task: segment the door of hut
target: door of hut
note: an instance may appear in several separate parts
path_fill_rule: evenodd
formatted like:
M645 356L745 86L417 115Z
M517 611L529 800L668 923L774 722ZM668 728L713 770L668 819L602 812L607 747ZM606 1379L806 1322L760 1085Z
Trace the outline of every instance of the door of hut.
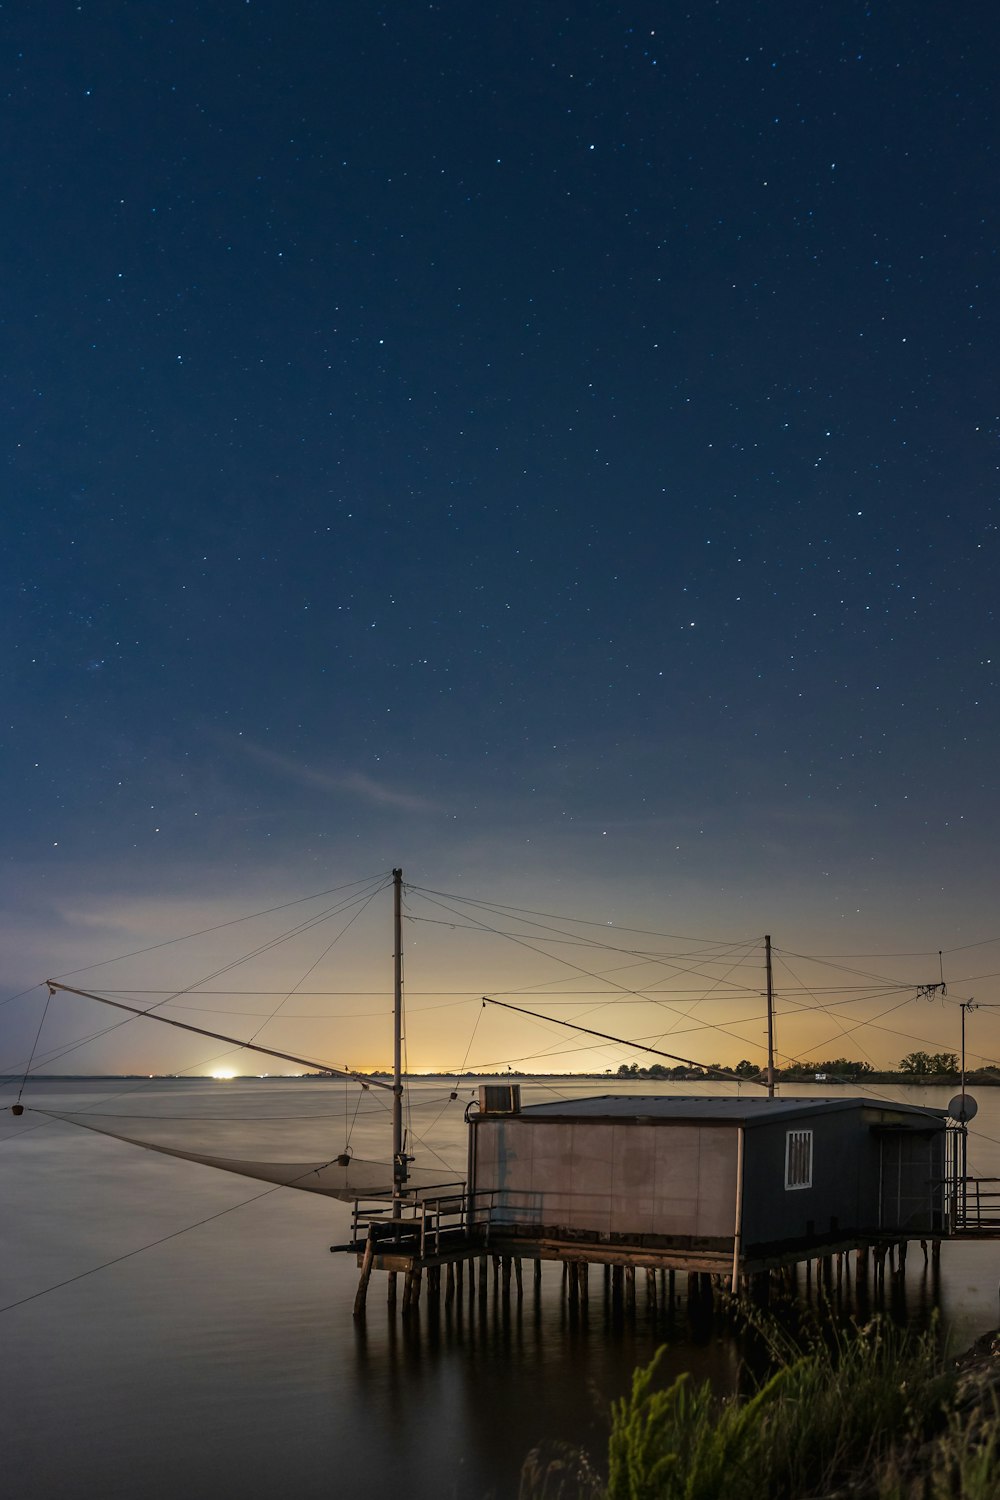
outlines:
M880 1183L879 1228L888 1232L903 1231L914 1233L940 1228L942 1191L940 1153L940 1134L936 1132L886 1129L880 1132Z

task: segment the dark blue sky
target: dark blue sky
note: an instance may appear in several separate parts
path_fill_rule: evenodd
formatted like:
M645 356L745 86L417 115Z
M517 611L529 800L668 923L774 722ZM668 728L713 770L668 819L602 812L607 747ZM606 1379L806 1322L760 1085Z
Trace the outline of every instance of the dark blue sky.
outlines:
M726 937L772 930L824 951L945 949L996 935L998 416L996 18L986 5L816 3L473 6L200 0L168 6L86 1L3 11L3 358L0 436L5 463L3 600L6 976L11 989L147 928L121 917L137 901L150 932L174 931L178 907L320 888L399 863L426 884Z

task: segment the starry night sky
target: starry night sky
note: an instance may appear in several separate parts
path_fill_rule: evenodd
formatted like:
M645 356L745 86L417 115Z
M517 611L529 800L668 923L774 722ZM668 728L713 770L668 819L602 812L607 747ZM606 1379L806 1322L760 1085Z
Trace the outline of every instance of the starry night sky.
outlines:
M231 912L400 866L423 885L676 932L745 937L769 931L802 949L841 953L927 950L950 949L996 937L998 416L997 20L988 5L917 3L467 4L86 0L3 10L2 296L4 945L6 990ZM955 977L1000 970L1000 947L985 946ZM35 1024L14 1006L6 1014L15 1047Z

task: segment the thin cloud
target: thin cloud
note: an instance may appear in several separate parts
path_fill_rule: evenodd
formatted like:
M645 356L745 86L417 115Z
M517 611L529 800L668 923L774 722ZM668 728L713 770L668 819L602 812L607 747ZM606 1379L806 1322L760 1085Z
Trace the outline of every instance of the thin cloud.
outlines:
M318 769L281 754L241 740L241 748L260 764L302 785L341 795L348 794L375 806L389 807L408 812L424 814L441 814L445 809L430 799L388 786L361 772Z

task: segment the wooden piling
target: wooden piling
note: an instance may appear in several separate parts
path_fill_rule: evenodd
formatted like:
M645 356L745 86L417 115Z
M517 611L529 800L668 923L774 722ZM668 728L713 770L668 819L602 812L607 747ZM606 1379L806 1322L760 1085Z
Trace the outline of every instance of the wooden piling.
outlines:
M887 1246L885 1244L873 1246L873 1280L876 1286L884 1286L885 1266Z
M373 1229L370 1227L362 1261L361 1274L354 1304L354 1317L360 1317L365 1313L367 1293L375 1254L375 1241Z

